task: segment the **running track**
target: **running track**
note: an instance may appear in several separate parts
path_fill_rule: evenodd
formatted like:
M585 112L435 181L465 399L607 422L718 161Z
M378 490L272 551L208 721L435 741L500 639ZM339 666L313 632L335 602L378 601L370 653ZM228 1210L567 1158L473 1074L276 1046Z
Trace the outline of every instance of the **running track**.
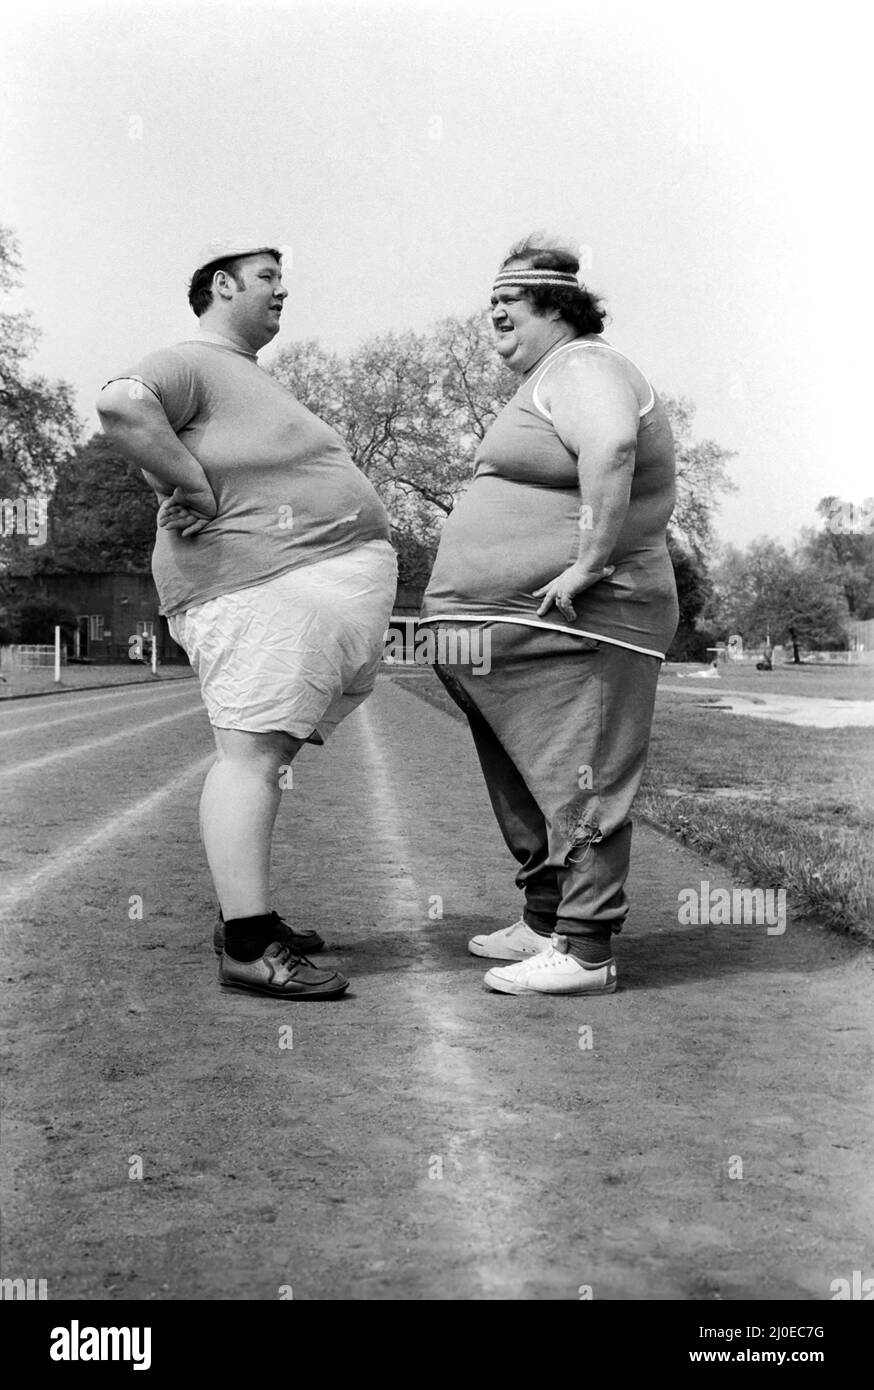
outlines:
M467 936L514 921L519 903L464 727L387 678L324 750L304 749L280 814L274 872L277 907L323 931L333 961L353 980L346 1000L293 1005L220 991L210 942L214 907L196 833L196 800L213 745L193 682L14 702L0 709L5 1075L2 1276L48 1278L50 1299L294 1299L576 1300L589 1289L595 1299L829 1298L829 1281L870 1265L870 954L798 922L778 939L760 929L679 928L678 888L725 878L649 828L637 827L631 892L635 909L618 952L621 993L596 1000L497 997L481 988L486 964L466 955Z

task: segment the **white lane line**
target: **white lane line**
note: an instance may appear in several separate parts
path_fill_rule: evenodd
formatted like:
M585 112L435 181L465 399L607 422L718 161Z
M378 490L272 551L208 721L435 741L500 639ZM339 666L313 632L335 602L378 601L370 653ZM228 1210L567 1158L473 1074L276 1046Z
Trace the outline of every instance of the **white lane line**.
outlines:
M92 718L97 714L103 715L104 711L114 714L120 708L125 708L128 702L126 697L120 706L103 704L99 711L86 711L80 714L74 714L33 724L22 724L12 728L0 728L0 738L7 738L16 735L34 732ZM151 697L149 701L141 700L137 702L137 708L150 707L169 693L176 695L193 693L189 690L176 690L170 691L165 689L159 692L150 691Z
M191 764L178 776L122 813L115 812L104 820L95 831L64 850L52 856L48 862L36 871L16 881L5 880L0 898L0 921L4 920L28 898L58 876L74 869L78 871L93 851L129 829L139 820L147 816L164 801L170 799L196 777L202 775L215 758L211 753Z
M425 937L417 937L415 948L427 971L404 973L403 988L410 991L412 1007L425 1019L428 1040L420 1045L428 1057L428 1065L455 1106L458 1126L472 1141L471 1150L463 1149L467 1139L449 1138L449 1161L457 1163L459 1154L475 1168L475 1182L461 1195L472 1241L480 1252L478 1273L485 1294L519 1298L526 1282L498 1253L496 1230L512 1230L516 1205L511 1194L500 1189L501 1165L477 1137L482 1126L483 1094L467 1056L457 1042L467 1028L458 1018L451 995L435 988L434 979L441 964ZM370 826L406 867L415 856L395 798L382 747L368 701L357 710L371 802ZM395 895L393 915L411 937L426 914L412 872L406 871L386 884L386 896Z
M16 698L0 697L0 711L7 709L12 713L24 713L35 712L54 701L65 709L111 698L119 693L145 695L181 686L186 686L192 681L196 684L196 677L177 677L164 681L160 686L150 683L138 682L122 683L94 692L85 692L81 694L61 692L53 692L51 696L47 695L20 696ZM37 704L28 704L27 700L35 700Z
M56 751L39 758L0 769L0 779L17 776L43 767L63 759L87 754L99 747L105 747L122 739L133 740L148 730L189 716L196 713L204 713L202 705L198 697L198 703L189 708L146 723L129 726L114 734L76 744L69 748Z

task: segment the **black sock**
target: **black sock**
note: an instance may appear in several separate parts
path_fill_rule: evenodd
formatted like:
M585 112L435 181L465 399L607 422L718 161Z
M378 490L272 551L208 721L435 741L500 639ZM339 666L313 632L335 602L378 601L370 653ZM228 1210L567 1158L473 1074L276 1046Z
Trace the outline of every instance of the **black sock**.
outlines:
M529 929L539 935L548 939L558 928L554 922L549 925L544 925L541 921L535 922L530 921L523 915L522 920Z
M612 956L611 936L607 935L600 936L579 936L567 937L569 952L579 964L586 968L594 968L608 961Z
M276 914L272 913L225 921L225 950L231 958L241 962L251 962L261 957L268 946L277 939Z

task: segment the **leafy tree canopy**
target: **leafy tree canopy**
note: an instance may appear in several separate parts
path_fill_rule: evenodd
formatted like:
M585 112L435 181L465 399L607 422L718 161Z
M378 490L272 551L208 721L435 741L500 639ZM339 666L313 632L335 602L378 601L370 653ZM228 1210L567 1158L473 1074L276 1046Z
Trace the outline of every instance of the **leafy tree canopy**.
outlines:
M69 456L81 434L81 424L74 409L72 388L69 384L26 373L27 358L31 357L38 335L28 313L0 311L0 500L48 498L54 486L58 469ZM13 567L19 574L31 571L39 549L27 545L21 536L5 523L0 539L0 599L5 589L5 577ZM10 229L0 226L0 295L5 296L18 284L21 267L17 242Z
M846 625L849 615L845 596L839 583L799 549L792 553L769 537L761 537L743 550L728 545L713 570L713 596L708 613L724 635L738 631L747 643L765 641L824 650L845 648L846 642Z

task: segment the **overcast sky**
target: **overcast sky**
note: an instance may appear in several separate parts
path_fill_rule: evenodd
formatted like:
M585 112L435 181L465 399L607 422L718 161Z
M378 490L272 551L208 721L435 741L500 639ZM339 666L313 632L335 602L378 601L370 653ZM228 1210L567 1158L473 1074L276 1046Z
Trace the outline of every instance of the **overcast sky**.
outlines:
M869 443L860 437L861 404L869 397L866 333L872 299L862 264L863 191L870 178L868 45L860 28L863 5L666 3L416 3L172 2L29 2L0 19L2 221L19 236L26 277L13 305L31 310L43 334L34 367L74 383L86 419L101 381L154 347L188 336L193 324L184 287L202 242L242 231L292 247L289 300L278 345L300 336L343 351L375 332L423 328L443 315L468 313L486 303L494 271L509 244L531 229L544 228L587 248L589 284L604 295L613 319L606 337L634 358L662 390L696 402L696 432L738 452L732 470L740 491L722 502L718 534L739 545L764 532L787 541L813 520L816 501L827 492L858 501L874 492Z

